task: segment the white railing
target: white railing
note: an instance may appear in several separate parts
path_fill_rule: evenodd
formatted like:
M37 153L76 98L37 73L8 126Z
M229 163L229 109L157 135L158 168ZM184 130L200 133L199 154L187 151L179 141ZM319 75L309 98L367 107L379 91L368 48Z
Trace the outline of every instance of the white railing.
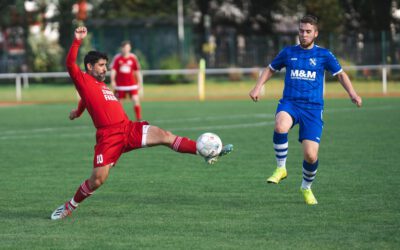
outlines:
M0 74L0 79L15 79L16 93L16 100L21 102L22 98L22 87L27 88L29 87L29 78L68 78L69 76L67 72L45 72L41 73L10 73ZM345 66L342 68L346 71L347 70L380 70L382 73L382 93L387 94L387 71L393 69L400 69L400 65L363 65L361 66ZM172 69L170 70L142 70L143 76L160 75L172 75L176 74L185 75L198 75L204 73L204 71L197 69ZM261 68L209 68L205 70L205 75L216 75L221 74L240 73L244 74L249 73L259 72L263 69Z

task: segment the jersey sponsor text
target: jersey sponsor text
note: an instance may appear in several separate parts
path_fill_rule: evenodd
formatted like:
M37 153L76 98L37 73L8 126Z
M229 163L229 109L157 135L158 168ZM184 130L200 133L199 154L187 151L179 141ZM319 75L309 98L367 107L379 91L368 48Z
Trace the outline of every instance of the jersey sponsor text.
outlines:
M297 79L304 80L315 81L316 77L316 71L300 70L297 69L293 70L292 68L291 72L290 77L291 75L291 79Z
M102 89L102 90L105 100L110 101L118 101L118 100L113 93L113 92L108 89Z

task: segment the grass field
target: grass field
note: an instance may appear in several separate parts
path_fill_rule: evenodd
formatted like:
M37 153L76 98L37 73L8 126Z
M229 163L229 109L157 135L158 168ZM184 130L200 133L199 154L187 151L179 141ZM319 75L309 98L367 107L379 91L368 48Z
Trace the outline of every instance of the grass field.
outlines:
M27 102L65 102L76 101L76 92L72 84L38 84L34 83L28 88L22 88L22 101ZM156 101L165 100L196 100L198 97L198 87L196 83L180 84L145 84L144 96L146 100ZM206 83L206 98L211 100L226 99L247 99L249 90L255 85L255 80L237 81L237 82L208 79ZM379 81L353 81L353 85L360 95L374 97L382 95L382 83ZM274 79L268 82L265 91L265 97L270 98L279 98L282 94L283 84L282 80ZM0 102L15 102L16 98L15 85L7 85L5 86L0 86ZM329 82L326 86L326 95L332 97L342 97L347 95L341 85L337 82ZM387 96L400 96L400 83L392 81L388 82L387 91Z
M165 102L143 102L144 117L152 123L181 135L196 138L201 132L210 131L218 133L224 141L235 144L235 152L213 166L207 166L201 158L189 155L180 155L164 147L133 151L124 155L112 171L106 184L81 205L71 218L61 221L52 221L48 218L53 210L72 196L78 186L90 174L95 131L87 114L72 123L66 117L75 104L26 105L0 108L0 154L2 161L0 169L0 249L304 249L397 249L400 245L400 167L400 98L364 98L364 108L357 109L346 99L330 99L326 101L325 126L320 153L320 167L313 187L320 204L312 207L304 205L300 192L302 152L297 139L298 128L294 128L289 137L288 178L279 185L267 185L265 179L273 171L275 163L272 145L273 115L277 101L264 100L256 104L249 101L209 101L201 103L195 101ZM133 116L131 109L126 105L129 116Z

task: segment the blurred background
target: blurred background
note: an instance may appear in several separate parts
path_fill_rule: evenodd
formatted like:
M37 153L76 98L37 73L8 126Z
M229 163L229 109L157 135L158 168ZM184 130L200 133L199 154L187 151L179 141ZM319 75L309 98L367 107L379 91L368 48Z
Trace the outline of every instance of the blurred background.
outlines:
M228 69L265 67L284 46L296 44L298 40L297 31L299 19L306 14L312 14L319 17L320 25L320 33L317 43L331 50L338 58L343 66L348 67L351 79L372 80L380 80L385 77L391 81L400 80L400 71L396 67L388 68L382 75L382 68L376 65L396 65L400 62L400 0L303 0L173 0L168 1L158 0L9 0L0 2L0 73L51 72L65 72L64 59L72 40L74 28L79 25L87 25L90 35L80 50L81 58L89 49L96 49L107 53L111 59L118 51L121 41L130 40L143 70L166 69L199 69L199 59L204 58L208 68ZM172 74L152 75L150 70L144 80L148 83L189 83L194 81L195 77L189 75ZM257 77L259 70L249 71L225 71L223 80L234 81L249 77L252 81ZM39 76L28 81L31 82L62 81L56 78L48 80ZM0 83L14 83L14 78L4 80L0 79ZM374 67L351 67L361 65L375 65Z

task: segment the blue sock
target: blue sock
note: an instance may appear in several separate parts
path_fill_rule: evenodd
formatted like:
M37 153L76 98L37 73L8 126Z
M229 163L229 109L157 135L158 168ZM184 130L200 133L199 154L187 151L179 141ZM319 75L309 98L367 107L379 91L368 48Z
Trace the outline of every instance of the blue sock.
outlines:
M302 186L300 186L304 189L310 189L313 181L315 178L317 172L318 164L318 159L315 163L311 164L309 163L304 160L303 163L303 177Z
M277 164L277 167L284 167L286 166L286 162L288 151L288 133L278 133L274 131L273 140L273 141Z

